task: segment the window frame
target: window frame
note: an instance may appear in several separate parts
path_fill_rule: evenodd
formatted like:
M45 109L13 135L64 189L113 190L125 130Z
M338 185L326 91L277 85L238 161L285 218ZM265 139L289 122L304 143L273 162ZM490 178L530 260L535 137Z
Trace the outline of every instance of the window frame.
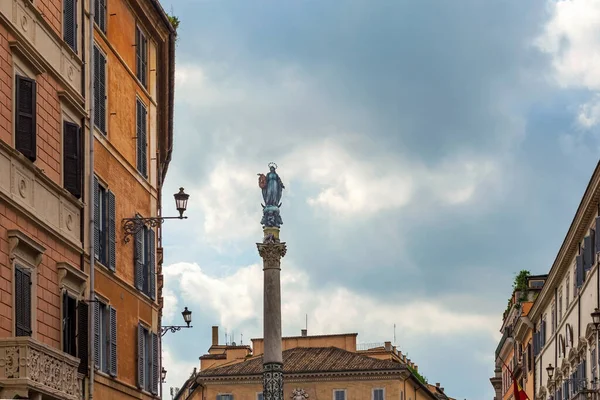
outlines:
M149 58L148 37L144 30L140 25L141 24L136 24L135 31L136 60L136 69L135 73L137 81L146 89L148 89L148 70L149 72L148 62ZM138 49L143 42L143 50Z
M103 49L98 43L94 42L94 49L97 49L99 55L101 55L105 65L99 67L104 69L104 80L103 85L104 97L103 101L104 103L103 126L99 125L99 118L94 117L94 129L97 129L104 137L108 137L108 117L107 113L108 107L108 93L107 89L108 83L108 58L107 54ZM92 69L92 77L94 84L96 80L95 67L96 67L95 63L100 61L94 57ZM99 91L94 86L94 98L90 101L96 102L95 96L98 96ZM94 104L96 109L98 105ZM101 101L102 99L97 100Z
M61 168L61 179L62 187L74 196L80 200L83 196L83 191L84 185L83 180L84 170L83 165L84 144L83 131L81 125L73 118L65 112L63 112L62 119L62 134L61 139L62 139L60 156ZM77 180L79 192L79 197L66 188L66 184L65 177L66 177L65 164L66 127L67 124L72 124L78 127L78 135L77 174Z
M148 147L149 149L148 130L148 122L149 116L148 107L140 97L136 96L136 130L135 134L136 140L136 170L144 179L148 180L149 176ZM140 106L144 113L144 119L143 123L144 125L143 138L140 137L141 129L139 128L140 124ZM140 152L143 147L144 160L142 161Z
M375 396L376 391L382 390L382 400L385 400L385 396L386 396L385 392L385 388L379 387L372 389L372 400L377 400Z
M108 17L107 19L108 11L107 12L108 1L106 0L94 0L94 23L102 33L106 35L107 33ZM95 6L100 2L98 1L102 1L104 6L101 10L99 6L97 11ZM99 12L103 13L102 14L104 24L102 25Z
M347 390L345 389L333 389L332 392L332 400L338 400L336 396L337 393L343 393L343 399L341 400L347 400Z

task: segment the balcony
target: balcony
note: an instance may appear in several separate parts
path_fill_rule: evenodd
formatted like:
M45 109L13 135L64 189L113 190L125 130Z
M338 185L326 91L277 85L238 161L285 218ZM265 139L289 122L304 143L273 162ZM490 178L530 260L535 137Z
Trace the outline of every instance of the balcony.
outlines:
M15 394L23 397L40 398L33 395L37 393L41 394L43 398L74 400L81 399L82 380L78 376L77 370L80 360L61 351L39 342L29 337L14 337L10 338L0 338L0 398L14 398Z

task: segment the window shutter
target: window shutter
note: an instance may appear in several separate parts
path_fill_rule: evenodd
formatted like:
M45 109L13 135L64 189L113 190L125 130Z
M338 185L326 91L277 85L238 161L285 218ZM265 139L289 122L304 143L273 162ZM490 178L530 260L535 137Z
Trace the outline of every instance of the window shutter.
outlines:
M15 267L15 326L16 336L31 336L31 279L30 272L20 267Z
M86 375L88 374L88 303L81 301L78 304L78 329L77 336L78 356L80 359L80 363L78 369L79 373Z
M583 276L584 272L583 267L583 262L582 257L583 256L579 255L576 258L576 270L577 288L581 287L583 283L584 279Z
M16 75L16 96L15 119L15 148L31 161L36 161L36 82L32 79Z
M135 273L135 285L138 290L143 290L144 276L143 254L144 248L144 240L143 242L144 230L142 229L135 234L135 247L134 251Z
M159 366L159 357L158 338L157 334L151 332L152 348L152 394L158 394L159 369L158 364Z
M102 32L106 33L106 0L96 0L95 3L95 14L94 18L96 23Z
M584 271L587 271L592 267L593 263L593 246L592 237L587 235L584 239L583 259Z
M155 300L156 284L155 285L156 279L155 250L155 232L151 229L147 230L148 238L147 242L148 254L148 262L149 284L149 294L152 300Z
M96 300L93 307L94 309L94 364L95 368L100 369L100 331L101 327L100 320L100 309L98 301Z
M136 124L137 162L137 170L145 177L147 177L147 110L144 104L139 99L136 102Z
M139 27L136 26L135 42L136 50L136 76L141 80L140 76L141 74L141 47L140 49L141 43L141 33Z
M66 120L63 125L63 162L64 188L76 197L81 198L81 149L80 130L79 126Z
M109 370L109 374L113 377L117 375L117 313L115 308L109 306L110 329L109 336L110 334L109 347L110 359Z
M104 134L106 134L106 58L99 48L95 46L94 49L94 91L95 113L94 112L95 120L95 126Z
M142 52L141 56L142 64L142 83L144 87L147 87L147 53L148 55L147 48L147 40L145 36L142 36Z
M64 32L64 39L67 44L75 51L77 51L77 13L76 0L64 0L64 11L63 9L64 16L63 20Z
M592 229L590 231L590 251L589 249L590 257L590 267L591 267L595 264L596 258L596 252L595 231L596 230Z
M116 268L116 217L115 215L116 211L115 196L113 192L107 190L108 204L108 236L109 244L108 242L109 258L109 269L115 272Z
M100 197L99 184L98 180L95 175L93 179L94 189L94 251L96 259L99 259L100 235L99 225L100 221Z
M137 378L138 388L145 388L144 371L144 367L145 359L144 361L145 340L144 329L140 323L138 323L138 339L137 362Z

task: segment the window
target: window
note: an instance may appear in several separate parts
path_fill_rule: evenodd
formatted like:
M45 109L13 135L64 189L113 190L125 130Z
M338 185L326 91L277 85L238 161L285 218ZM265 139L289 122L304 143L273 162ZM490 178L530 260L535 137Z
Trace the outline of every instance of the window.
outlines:
M140 82L144 87L147 87L147 62L148 54L147 43L147 39L139 27L136 27L136 45L136 75Z
M116 271L116 229L115 214L116 202L114 194L99 184L98 179L94 176L94 184L96 188L94 202L94 220L95 230L94 234L95 248L95 255L97 260L104 265L109 267L112 271Z
M373 398L372 400L385 400L384 389L377 388L379 389L373 389L372 396L373 394Z
M82 169L83 165L82 161L81 138L81 133L80 128L78 125L68 121L63 122L63 184L64 188L77 198L81 198L82 176Z
M63 0L63 13L64 17L63 22L63 38L68 45L77 53L77 0Z
M263 393L261 392L262 393L257 393L257 395L256 399L259 400L263 400Z
M147 170L147 110L144 104L138 99L136 101L136 125L137 159L137 171L146 178L148 177Z
M597 377L597 363L596 352L596 348L594 348L591 352L591 374L592 382L596 382L595 381Z
M32 327L31 323L32 309L31 304L32 300L31 295L31 289L32 283L30 270L17 264L15 268L15 336L32 336Z
M31 161L36 161L36 84L35 80L22 76L16 74L15 91L16 96L15 113L15 148Z
M135 247L134 251L136 282L136 288L144 293L154 300L155 298L155 234L153 230L145 227L135 234Z
M95 367L101 371L109 374L116 377L117 369L117 331L116 310L112 307L98 300L94 304L95 311L94 336Z
M102 32L106 33L106 0L95 0L94 9L94 20Z
M574 267L573 276L573 298L574 300L577 294L577 266Z
M565 291L566 289L566 297L565 295L566 303L566 307L565 307L567 310L570 302L570 276L567 272Z
M533 367L533 355L532 346L530 342L527 347L527 361L528 371L531 372Z
M346 400L346 391L344 390L334 390L333 395L333 400Z
M234 400L234 398L232 394L218 394L216 400ZM261 395L262 397L262 392Z
M94 78L94 125L106 136L106 61L106 57L97 46L94 46L94 72L93 70ZM105 1L103 0L95 0L98 1Z
M562 286L559 291L558 304L558 316L559 322L562 318L562 314L563 306L562 308L563 303Z
M556 330L556 319L555 317L556 313L556 309L555 304L552 304L551 311L551 324L552 334L554 334Z
M63 352L64 352L73 356L77 356L76 336L77 336L77 301L65 292L63 294L62 326L63 338Z
M158 382L159 378L158 369L158 359L159 355L158 350L158 336L149 330L140 323L138 323L138 387L146 391L154 394L158 394Z

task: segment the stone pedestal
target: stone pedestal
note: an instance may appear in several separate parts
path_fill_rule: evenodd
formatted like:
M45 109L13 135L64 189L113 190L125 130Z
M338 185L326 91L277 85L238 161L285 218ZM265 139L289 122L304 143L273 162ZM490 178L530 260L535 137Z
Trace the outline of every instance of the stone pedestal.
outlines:
M259 253L263 260L264 282L264 342L263 365L263 400L283 400L283 369L281 323L281 304L280 271L281 259L286 253L286 244L279 241L279 228L265 227L263 243L257 243Z

